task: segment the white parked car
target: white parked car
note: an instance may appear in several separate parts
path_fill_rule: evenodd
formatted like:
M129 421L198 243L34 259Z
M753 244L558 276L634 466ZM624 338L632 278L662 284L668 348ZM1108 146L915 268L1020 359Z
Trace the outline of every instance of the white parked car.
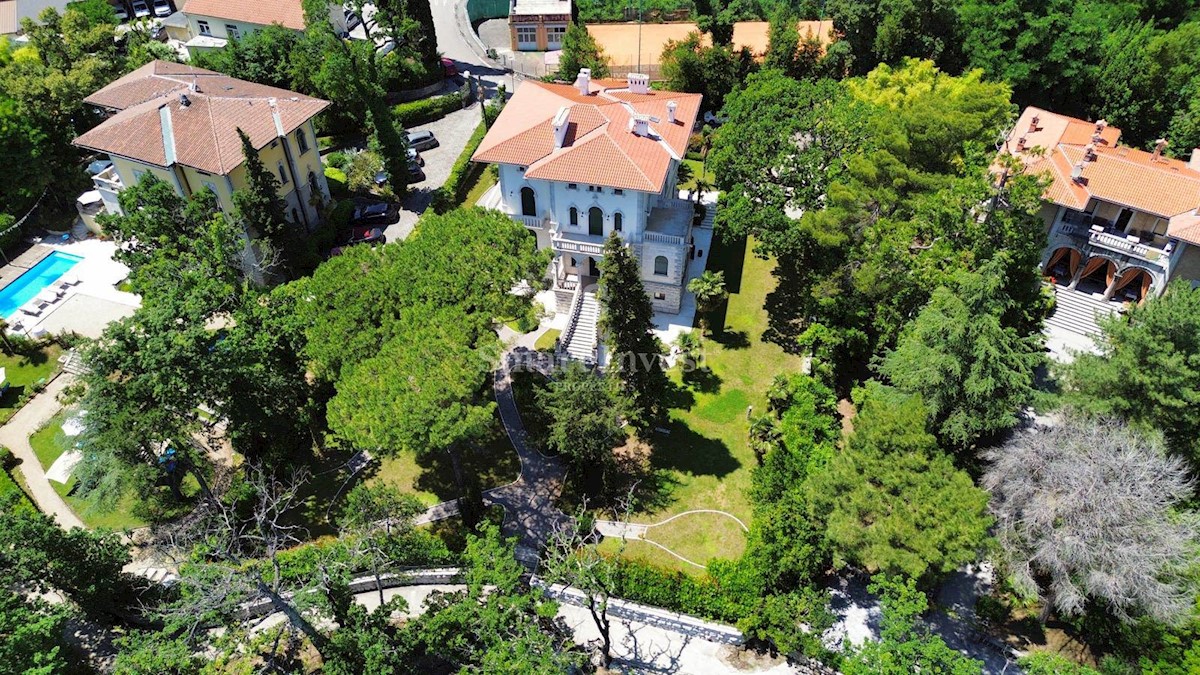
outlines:
M123 3L117 3L113 5L114 12L119 22L124 22L128 21L130 17Z
M153 0L153 12L156 17L166 17L171 15L174 11L170 0Z
M135 17L139 18L146 18L151 15L151 11L145 0L132 0L132 7Z

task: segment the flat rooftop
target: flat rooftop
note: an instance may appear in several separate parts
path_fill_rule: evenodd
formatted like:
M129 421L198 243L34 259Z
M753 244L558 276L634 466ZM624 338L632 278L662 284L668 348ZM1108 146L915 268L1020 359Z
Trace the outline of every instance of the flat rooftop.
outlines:
M569 15L572 10L571 0L513 0L510 10L510 15Z

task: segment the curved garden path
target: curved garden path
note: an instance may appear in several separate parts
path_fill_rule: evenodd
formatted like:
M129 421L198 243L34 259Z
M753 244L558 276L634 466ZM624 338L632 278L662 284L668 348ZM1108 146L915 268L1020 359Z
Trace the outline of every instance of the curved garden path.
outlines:
M52 516L63 529L83 528L84 524L51 485L29 441L30 436L48 422L62 407L57 398L58 393L74 380L73 376L63 373L54 378L43 391L36 395L0 428L0 445L9 448L19 461L18 470L22 473L26 485L34 502L42 512Z
M745 523L732 514L724 511L709 509L698 509L680 513L653 524L643 524L605 520L599 520L595 522L596 531L604 537L617 537L627 540L641 541L653 545L685 563L701 569L707 569L706 565L695 562L679 554L667 547L647 537L648 532L652 528L664 525L682 517L698 514L714 514L726 517L736 522L744 532L750 531Z

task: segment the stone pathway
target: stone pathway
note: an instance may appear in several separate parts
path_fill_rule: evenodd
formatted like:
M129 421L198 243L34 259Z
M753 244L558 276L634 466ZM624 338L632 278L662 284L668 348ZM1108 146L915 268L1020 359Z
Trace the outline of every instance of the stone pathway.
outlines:
M512 484L488 491L484 496L486 503L504 507L506 514L503 528L505 535L518 537L518 549L522 559L528 560L531 553L536 553L555 530L565 525L569 519L554 503L561 491L567 468L559 458L545 456L528 446L527 437L514 397L510 369L512 363L511 352L502 356L502 364L493 374L494 391L502 423L519 457L521 466L520 478Z
M63 528L84 527L83 523L51 485L29 442L29 437L53 417L61 408L56 396L74 380L73 376L64 373L52 380L45 389L22 408L0 430L0 444L10 449L19 461L18 469L23 476L31 496L41 511L52 516Z

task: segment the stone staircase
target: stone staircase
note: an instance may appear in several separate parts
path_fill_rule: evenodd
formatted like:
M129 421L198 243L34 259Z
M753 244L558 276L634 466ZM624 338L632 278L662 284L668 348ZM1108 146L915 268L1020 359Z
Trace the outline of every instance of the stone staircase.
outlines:
M84 362L81 354L77 350L73 349L59 359L62 365L62 370L67 373L78 376L86 375L89 371L89 369Z
M1097 323L1097 317L1106 317L1116 313L1119 306L1117 303L1103 300L1093 294L1069 290L1063 287L1056 287L1056 310L1045 322L1047 330L1052 328L1088 337L1099 336L1100 330Z
M584 362L595 361L595 352L592 347L597 342L598 325L601 309L594 287L588 290L583 291L580 297L578 311L573 314L563 345L563 351L572 358Z

